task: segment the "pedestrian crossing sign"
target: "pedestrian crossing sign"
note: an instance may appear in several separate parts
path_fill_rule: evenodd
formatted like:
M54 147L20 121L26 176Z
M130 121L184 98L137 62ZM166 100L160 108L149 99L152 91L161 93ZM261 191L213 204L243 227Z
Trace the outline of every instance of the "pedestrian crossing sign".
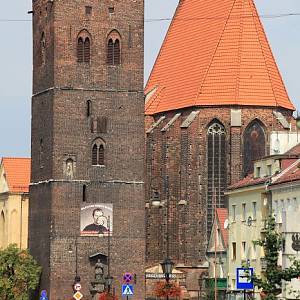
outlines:
M125 284L127 285L122 285L122 295L125 296L132 296L134 294L133 285L131 285Z

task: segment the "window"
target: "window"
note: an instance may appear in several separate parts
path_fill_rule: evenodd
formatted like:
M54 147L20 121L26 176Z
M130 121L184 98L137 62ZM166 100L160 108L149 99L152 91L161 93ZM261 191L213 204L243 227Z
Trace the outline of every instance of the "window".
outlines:
M243 203L242 206L242 221L245 221L246 219L246 203Z
M86 15L90 15L92 12L92 7L90 6L85 6L85 13Z
M272 174L272 166L271 165L267 165L267 176L271 176Z
M213 213L214 201L216 201L216 207L225 207L225 199L224 192L227 184L226 175L227 177L226 162L226 133L225 128L218 120L214 120L208 128L207 133L207 178L208 184L207 197L208 197L207 201L208 205L207 212L207 231L209 236L211 231L213 219Z
M86 185L83 185L82 196L82 201L85 202L86 202Z
M99 165L104 165L105 163L105 144L102 139L98 139L93 143L92 150L92 165L96 166Z
M289 198L287 198L287 206L286 210L289 211L291 210L291 202Z
M107 45L107 64L110 65L120 65L121 61L121 47L120 43L121 39L119 33L115 30L113 30L109 35Z
M279 211L278 202L278 200L273 201L275 202L275 215L277 216Z
M79 35L77 39L77 62L82 63L88 63L90 62L91 50L91 41L89 33L87 31L83 30Z
M265 154L265 133L260 121L256 120L252 121L245 130L243 138L243 172L245 176L253 171L253 162L258 159L262 158Z
M256 220L256 202L252 202L253 214L253 220Z
M246 258L246 243L244 240L241 245L241 258L244 259Z
M236 260L236 242L232 242L232 260Z
M236 205L232 205L232 221L235 222L236 220Z
M261 167L257 167L256 170L256 177L259 178L261 177Z
M257 255L257 248L256 244L252 242L252 259L255 260Z
M87 105L87 117L90 117L92 113L92 104L91 100L88 100L87 103L86 107Z

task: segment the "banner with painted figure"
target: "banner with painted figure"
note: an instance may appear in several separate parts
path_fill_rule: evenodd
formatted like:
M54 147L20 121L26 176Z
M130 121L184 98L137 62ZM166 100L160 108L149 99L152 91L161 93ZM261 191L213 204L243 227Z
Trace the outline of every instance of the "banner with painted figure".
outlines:
M96 236L103 235L107 237L108 233L112 234L113 224L113 204L99 203L91 204L93 203L84 203L81 207L81 221L80 228L82 236Z

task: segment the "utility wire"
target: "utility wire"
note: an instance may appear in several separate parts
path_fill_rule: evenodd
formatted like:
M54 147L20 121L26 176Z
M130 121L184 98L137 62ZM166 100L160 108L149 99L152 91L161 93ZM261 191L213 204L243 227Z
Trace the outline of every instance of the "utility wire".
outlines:
M300 16L300 12L294 12L296 13L291 13L271 14L267 14L258 16L259 18L266 19L271 19L282 18ZM198 17L194 18L174 18L174 19L181 21L185 21L206 20L218 20L227 19L227 16L226 18L220 17L206 17L200 18L202 17L196 18ZM169 18L155 18L145 19L144 23L149 23L167 21L171 21L173 18L167 17ZM32 20L30 19L0 19L0 22L32 22ZM246 15L242 17L244 18L254 18L257 16L250 15ZM237 16L236 18L240 19L241 17ZM234 18L236 17L231 17Z

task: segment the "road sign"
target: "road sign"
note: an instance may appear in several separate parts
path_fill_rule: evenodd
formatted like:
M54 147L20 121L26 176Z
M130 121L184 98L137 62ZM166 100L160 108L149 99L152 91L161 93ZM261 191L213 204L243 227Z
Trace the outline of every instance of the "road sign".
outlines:
M40 298L40 300L48 300L47 293L47 291L46 290L42 290Z
M74 299L78 300L82 299L83 296L78 290L73 296Z
M81 284L79 283L75 283L74 286L74 290L79 291L81 290Z
M127 272L125 273L124 273L123 277L123 281L127 283L130 283L132 281L133 277L131 273Z
M122 296L132 296L134 293L133 285L124 284L126 285L122 285Z
M236 276L237 280L236 283L236 287L237 289L246 290L250 290L254 288L252 277L254 273L254 269L252 268L237 268L236 271Z

